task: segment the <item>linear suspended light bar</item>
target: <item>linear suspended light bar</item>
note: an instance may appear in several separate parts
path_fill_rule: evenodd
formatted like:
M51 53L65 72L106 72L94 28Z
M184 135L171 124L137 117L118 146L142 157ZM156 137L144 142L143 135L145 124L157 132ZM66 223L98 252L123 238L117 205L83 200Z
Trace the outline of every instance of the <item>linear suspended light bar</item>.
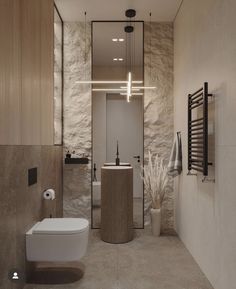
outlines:
M138 86L136 87L131 87L134 89L154 89L158 88L154 86L145 86L141 87L140 85L140 87Z
M93 88L92 91L126 91L126 89L116 88Z
M93 88L92 91L127 91L127 87L123 88ZM139 89L132 89L132 91L139 91Z
M81 80L83 81L76 81L77 84L127 84L128 82L129 81L117 80L119 81L114 81L100 80L96 80L98 81L92 80L85 81ZM136 81L132 81L132 83L138 84L142 84L143 82L144 81L139 81L140 80Z
M142 86L144 87L138 86L136 87L132 86L132 90L135 89L140 89L138 90L143 89L155 89L158 87L150 86ZM124 89L127 87L122 86L120 88Z
M132 91L132 83L131 72L129 72L128 75L127 91L127 102L130 102L130 99Z
M134 95L139 96L137 95L141 96L144 94L140 92L135 92L131 94L133 95L132 96ZM120 95L125 96L127 96L127 93L120 93Z

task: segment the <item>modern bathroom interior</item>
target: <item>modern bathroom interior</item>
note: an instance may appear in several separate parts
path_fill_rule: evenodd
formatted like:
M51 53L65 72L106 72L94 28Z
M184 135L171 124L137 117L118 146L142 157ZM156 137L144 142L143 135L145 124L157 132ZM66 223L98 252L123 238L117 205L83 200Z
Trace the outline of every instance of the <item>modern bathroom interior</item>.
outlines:
M159 0L135 1L93 0L0 0L0 233L0 289L213 289L236 289L236 227L233 223L236 218L235 172L236 168L236 87L235 83L236 71L236 2L232 0Z

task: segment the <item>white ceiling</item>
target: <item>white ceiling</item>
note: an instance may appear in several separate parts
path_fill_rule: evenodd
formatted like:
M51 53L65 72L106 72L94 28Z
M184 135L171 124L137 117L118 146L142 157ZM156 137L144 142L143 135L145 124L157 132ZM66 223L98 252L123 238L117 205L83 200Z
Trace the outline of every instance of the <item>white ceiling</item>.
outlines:
M140 20L149 21L149 12L152 12L152 21L173 21L178 10L182 0L54 0L62 17L64 21L84 21L84 12L87 12L87 21L100 20L126 20L125 14L125 10L132 8L136 10L136 20Z

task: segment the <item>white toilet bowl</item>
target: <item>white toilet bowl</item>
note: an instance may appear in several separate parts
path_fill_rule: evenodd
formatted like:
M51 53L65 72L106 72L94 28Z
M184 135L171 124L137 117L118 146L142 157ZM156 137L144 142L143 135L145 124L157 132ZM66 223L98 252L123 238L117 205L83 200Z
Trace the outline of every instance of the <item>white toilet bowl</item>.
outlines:
M77 261L81 259L85 254L87 249L89 228L89 224L88 220L81 218L47 218L42 221L35 224L26 234L26 257L28 261L41 262L64 262Z

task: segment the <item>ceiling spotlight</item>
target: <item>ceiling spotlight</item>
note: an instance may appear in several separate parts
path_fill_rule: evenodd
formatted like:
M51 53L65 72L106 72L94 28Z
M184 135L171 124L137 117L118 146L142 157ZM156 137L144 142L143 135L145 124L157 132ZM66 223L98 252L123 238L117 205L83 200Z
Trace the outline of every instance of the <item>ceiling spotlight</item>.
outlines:
M117 58L113 58L113 61L118 61L118 59Z
M119 40L117 38L113 38L112 40L113 42L117 42Z
M119 38L118 40L119 42L123 42L124 40L124 38Z
M123 61L123 58L120 58L117 60L122 61Z

